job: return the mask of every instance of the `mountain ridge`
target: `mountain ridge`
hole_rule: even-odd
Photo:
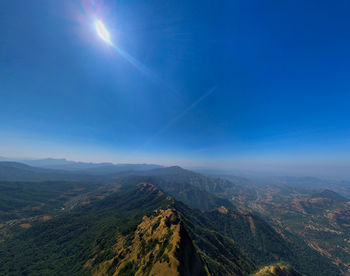
[[[202,260],[206,271],[213,275],[246,275],[254,272],[258,267],[281,261],[289,262],[299,271],[306,275],[312,275],[313,271],[318,271],[318,275],[339,275],[337,267],[318,250],[317,243],[307,244],[300,238],[263,217],[253,205],[243,206],[241,202],[254,202],[262,208],[269,202],[275,204],[277,199],[284,204],[292,203],[289,208],[295,213],[304,201],[311,206],[303,212],[312,211],[315,215],[323,204],[345,204],[347,203],[317,196],[334,197],[334,193],[326,191],[309,191],[287,187],[279,191],[277,186],[270,186],[265,195],[260,194],[265,187],[259,188],[256,194],[251,193],[253,187],[245,187],[224,179],[210,178],[177,166],[146,171],[125,171],[121,173],[108,175],[103,181],[100,177],[90,183],[85,180],[66,182],[61,181],[31,182],[0,182],[0,189],[5,190],[6,208],[13,208],[12,220],[6,221],[6,211],[2,216],[6,230],[11,235],[4,235],[4,240],[0,242],[0,255],[5,258],[0,267],[8,272],[9,267],[6,263],[13,263],[8,254],[15,257],[13,261],[18,262],[20,271],[39,269],[49,269],[46,265],[31,261],[40,268],[33,267],[27,260],[31,260],[33,254],[30,250],[36,250],[41,257],[50,256],[54,268],[65,271],[61,264],[64,259],[71,274],[86,269],[89,273],[97,269],[101,263],[119,263],[122,259],[113,259],[119,251],[131,258],[120,269],[132,270],[139,266],[147,267],[147,263],[157,267],[160,260],[164,261],[171,257],[165,250],[155,259],[150,260],[150,254],[142,260],[133,258],[128,252],[138,250],[131,246],[135,240],[135,231],[145,215],[155,226],[154,211],[174,209],[179,213],[184,227],[196,250],[191,250],[191,256],[199,255]],[[5,163],[17,169],[32,170],[42,175],[51,170],[36,168],[21,164]],[[346,213],[333,213],[337,215],[328,219],[346,227]],[[153,242],[152,255],[158,254],[163,241],[161,237],[162,242]],[[116,251],[116,240],[119,236],[128,250],[124,251],[124,245]],[[66,253],[61,255],[50,251],[47,246]],[[27,192],[38,200],[31,202]],[[23,243],[35,241],[30,248]],[[93,259],[92,264],[84,268],[84,264]],[[70,185],[74,185],[74,189],[64,190]],[[299,196],[299,201],[293,201],[295,196]],[[51,243],[44,246],[43,241]],[[18,200],[24,200],[20,206]],[[315,231],[311,224],[309,229]],[[68,251],[73,255],[66,256]],[[31,216],[38,213],[37,218]],[[110,269],[118,269],[118,265]],[[59,233],[65,233],[62,238]],[[49,200],[42,200],[49,196]],[[80,255],[76,252],[85,252]]]

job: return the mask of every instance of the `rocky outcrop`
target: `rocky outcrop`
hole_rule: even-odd
[[[180,215],[176,210],[169,208],[170,209],[156,211],[154,215],[144,217],[133,234],[128,236],[118,236],[117,241],[113,249],[115,254],[112,258],[101,263],[93,269],[93,275],[208,275],[206,266],[197,252],[185,228]]]

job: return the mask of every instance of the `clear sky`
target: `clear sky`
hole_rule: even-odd
[[[350,155],[350,2],[345,0],[331,1],[283,1],[261,0],[249,1],[134,0],[112,1],[2,0],[0,7],[0,156],[33,157],[65,157],[75,160],[154,163],[196,165],[267,164],[347,164]],[[108,44],[97,35],[95,24],[96,19],[102,20],[109,32],[113,45]]]

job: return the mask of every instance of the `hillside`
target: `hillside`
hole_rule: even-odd
[[[4,162],[0,162],[0,181],[36,181],[59,180],[81,180],[94,179],[91,177],[84,173],[44,168],[34,167],[22,163],[14,162],[8,162],[2,161]]]
[[[265,188],[258,191],[259,197],[257,201],[247,204],[262,216],[278,229],[283,232],[288,232],[305,241],[308,246],[330,260],[346,274],[350,266],[349,236],[350,214],[350,206],[346,198],[332,191],[326,189],[320,190],[309,190],[279,185]]]
[[[44,160],[30,160],[25,163],[6,161],[0,161],[0,181],[32,181],[65,180],[109,180],[121,174],[131,175],[140,172],[141,174],[151,170],[162,168],[158,165],[142,164],[117,164],[101,163],[99,164],[75,162],[57,159],[46,159]]]
[[[299,269],[300,264],[306,267],[311,266],[304,261],[305,257],[319,259],[318,253],[323,261],[314,263],[337,265],[345,274],[350,266],[350,253],[347,248],[350,240],[348,228],[350,224],[349,207],[347,198],[329,189],[322,189],[312,190],[282,185],[256,184],[247,181],[244,185],[240,181],[239,184],[220,178],[211,178],[177,167],[172,167],[148,171],[144,174],[156,174],[156,178],[164,181],[158,181],[160,187],[188,205],[207,211],[223,206],[229,209],[241,210],[245,212],[255,212],[258,226],[261,216],[274,227],[273,231],[268,230],[270,226],[265,229],[275,240],[265,254],[260,253],[270,243],[265,242],[255,250],[253,249],[257,242],[265,240],[254,237],[239,246],[247,247],[251,243],[251,249],[245,249],[256,254],[252,257],[258,262],[262,257],[262,261],[275,261],[282,257],[290,262]],[[248,218],[245,223],[227,226],[222,222],[226,219],[221,217],[217,220],[217,224],[226,227],[225,233],[227,236],[227,229],[234,229],[234,233],[239,235],[238,242],[245,240],[248,227],[241,227],[249,224]],[[200,189],[201,193],[205,192],[210,195],[210,199],[196,191],[186,188],[189,185]],[[312,183],[317,180],[311,178],[301,178],[301,183]],[[293,183],[298,183],[299,178],[292,178]],[[274,249],[279,249],[279,254],[273,253]],[[224,200],[230,200],[232,207]],[[211,203],[204,207],[203,202]],[[298,254],[290,253],[294,251],[300,252]],[[232,224],[234,220],[228,220]],[[277,232],[281,235],[273,234]],[[219,201],[223,204],[218,205]],[[312,273],[312,269],[308,270]]]
[[[31,227],[20,232],[0,243],[0,274],[13,275],[23,274],[34,275],[38,273],[83,274],[98,273],[98,271],[128,272],[133,271],[140,265],[144,271],[152,272],[159,270],[171,271],[175,275],[193,275],[194,271],[200,275],[217,271],[216,259],[228,260],[220,264],[220,268],[224,271],[234,272],[238,275],[245,275],[253,271],[254,266],[233,243],[233,241],[212,230],[208,229],[208,233],[200,236],[212,247],[204,247],[197,249],[197,245],[193,243],[186,229],[187,227],[182,218],[182,213],[173,208],[175,201],[151,184],[140,184],[136,186],[123,188],[107,197],[81,206],[67,213],[63,213],[49,220],[36,222]],[[222,241],[216,243],[213,237]],[[215,256],[209,257],[215,249]],[[225,243],[225,251],[220,250]]]
[[[328,276],[329,275],[339,275],[338,269],[326,258],[310,247],[301,239],[287,232],[281,232],[278,228],[276,230],[260,217],[254,214],[231,210],[222,207],[217,210],[204,213],[194,209],[190,209],[181,203],[177,203],[177,209],[181,211],[184,215],[184,219],[190,230],[193,236],[194,240],[200,244],[201,237],[196,233],[203,233],[208,229],[212,229],[221,234],[235,241],[235,246],[239,248],[258,266],[284,261],[291,264],[305,275],[314,275],[315,270],[320,275]]]
[[[165,210],[160,209],[154,214],[149,217],[144,216],[141,223],[137,227],[132,237],[128,240],[126,237],[118,236],[116,243],[113,247],[114,255],[111,259],[98,264],[92,271],[92,275],[104,275],[108,274],[119,275],[131,274],[136,275],[207,275],[208,271],[206,266],[197,252],[181,220],[180,214],[174,209],[169,208]],[[99,253],[95,253],[97,254],[84,265],[88,267],[94,262]]]
[[[312,191],[280,186],[257,187],[255,192],[251,194],[252,187],[246,187],[221,179],[214,179],[176,167],[144,171],[129,171],[95,180],[66,181],[0,182],[0,220],[0,273],[14,275],[25,273],[32,275],[36,271],[61,272],[65,274],[88,274],[104,271],[109,273],[134,272],[166,270],[170,275],[182,271],[185,276],[193,274],[188,263],[201,264],[196,271],[217,275],[247,275],[254,272],[258,267],[267,266],[281,261],[289,263],[304,275],[340,275],[339,269],[346,271],[346,254],[341,254],[348,223],[347,202],[336,200],[341,198],[331,191],[323,190]],[[337,246],[333,252],[329,251],[331,240]],[[339,256],[338,262],[334,262],[330,255]],[[14,165],[20,169],[28,169],[26,165]],[[325,221],[330,221],[326,227]]]
[[[135,175],[131,176],[123,176],[115,178],[115,181],[124,185],[135,185],[140,182],[147,182],[152,183],[165,192],[172,196],[176,199],[183,202],[192,207],[197,208],[201,210],[210,210],[215,209],[221,206],[224,206],[231,209],[236,209],[235,205],[228,199],[223,197],[217,196],[201,187],[195,186],[190,184],[186,181],[168,181],[158,175],[154,176],[146,176]],[[146,174],[150,174],[150,172]]]

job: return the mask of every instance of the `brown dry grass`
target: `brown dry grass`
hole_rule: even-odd
[[[43,221],[47,221],[51,219],[52,219],[52,217],[48,215],[46,215],[42,217],[41,220]]]
[[[31,228],[31,224],[27,223],[23,223],[23,224],[18,225],[22,228],[26,229]]]

